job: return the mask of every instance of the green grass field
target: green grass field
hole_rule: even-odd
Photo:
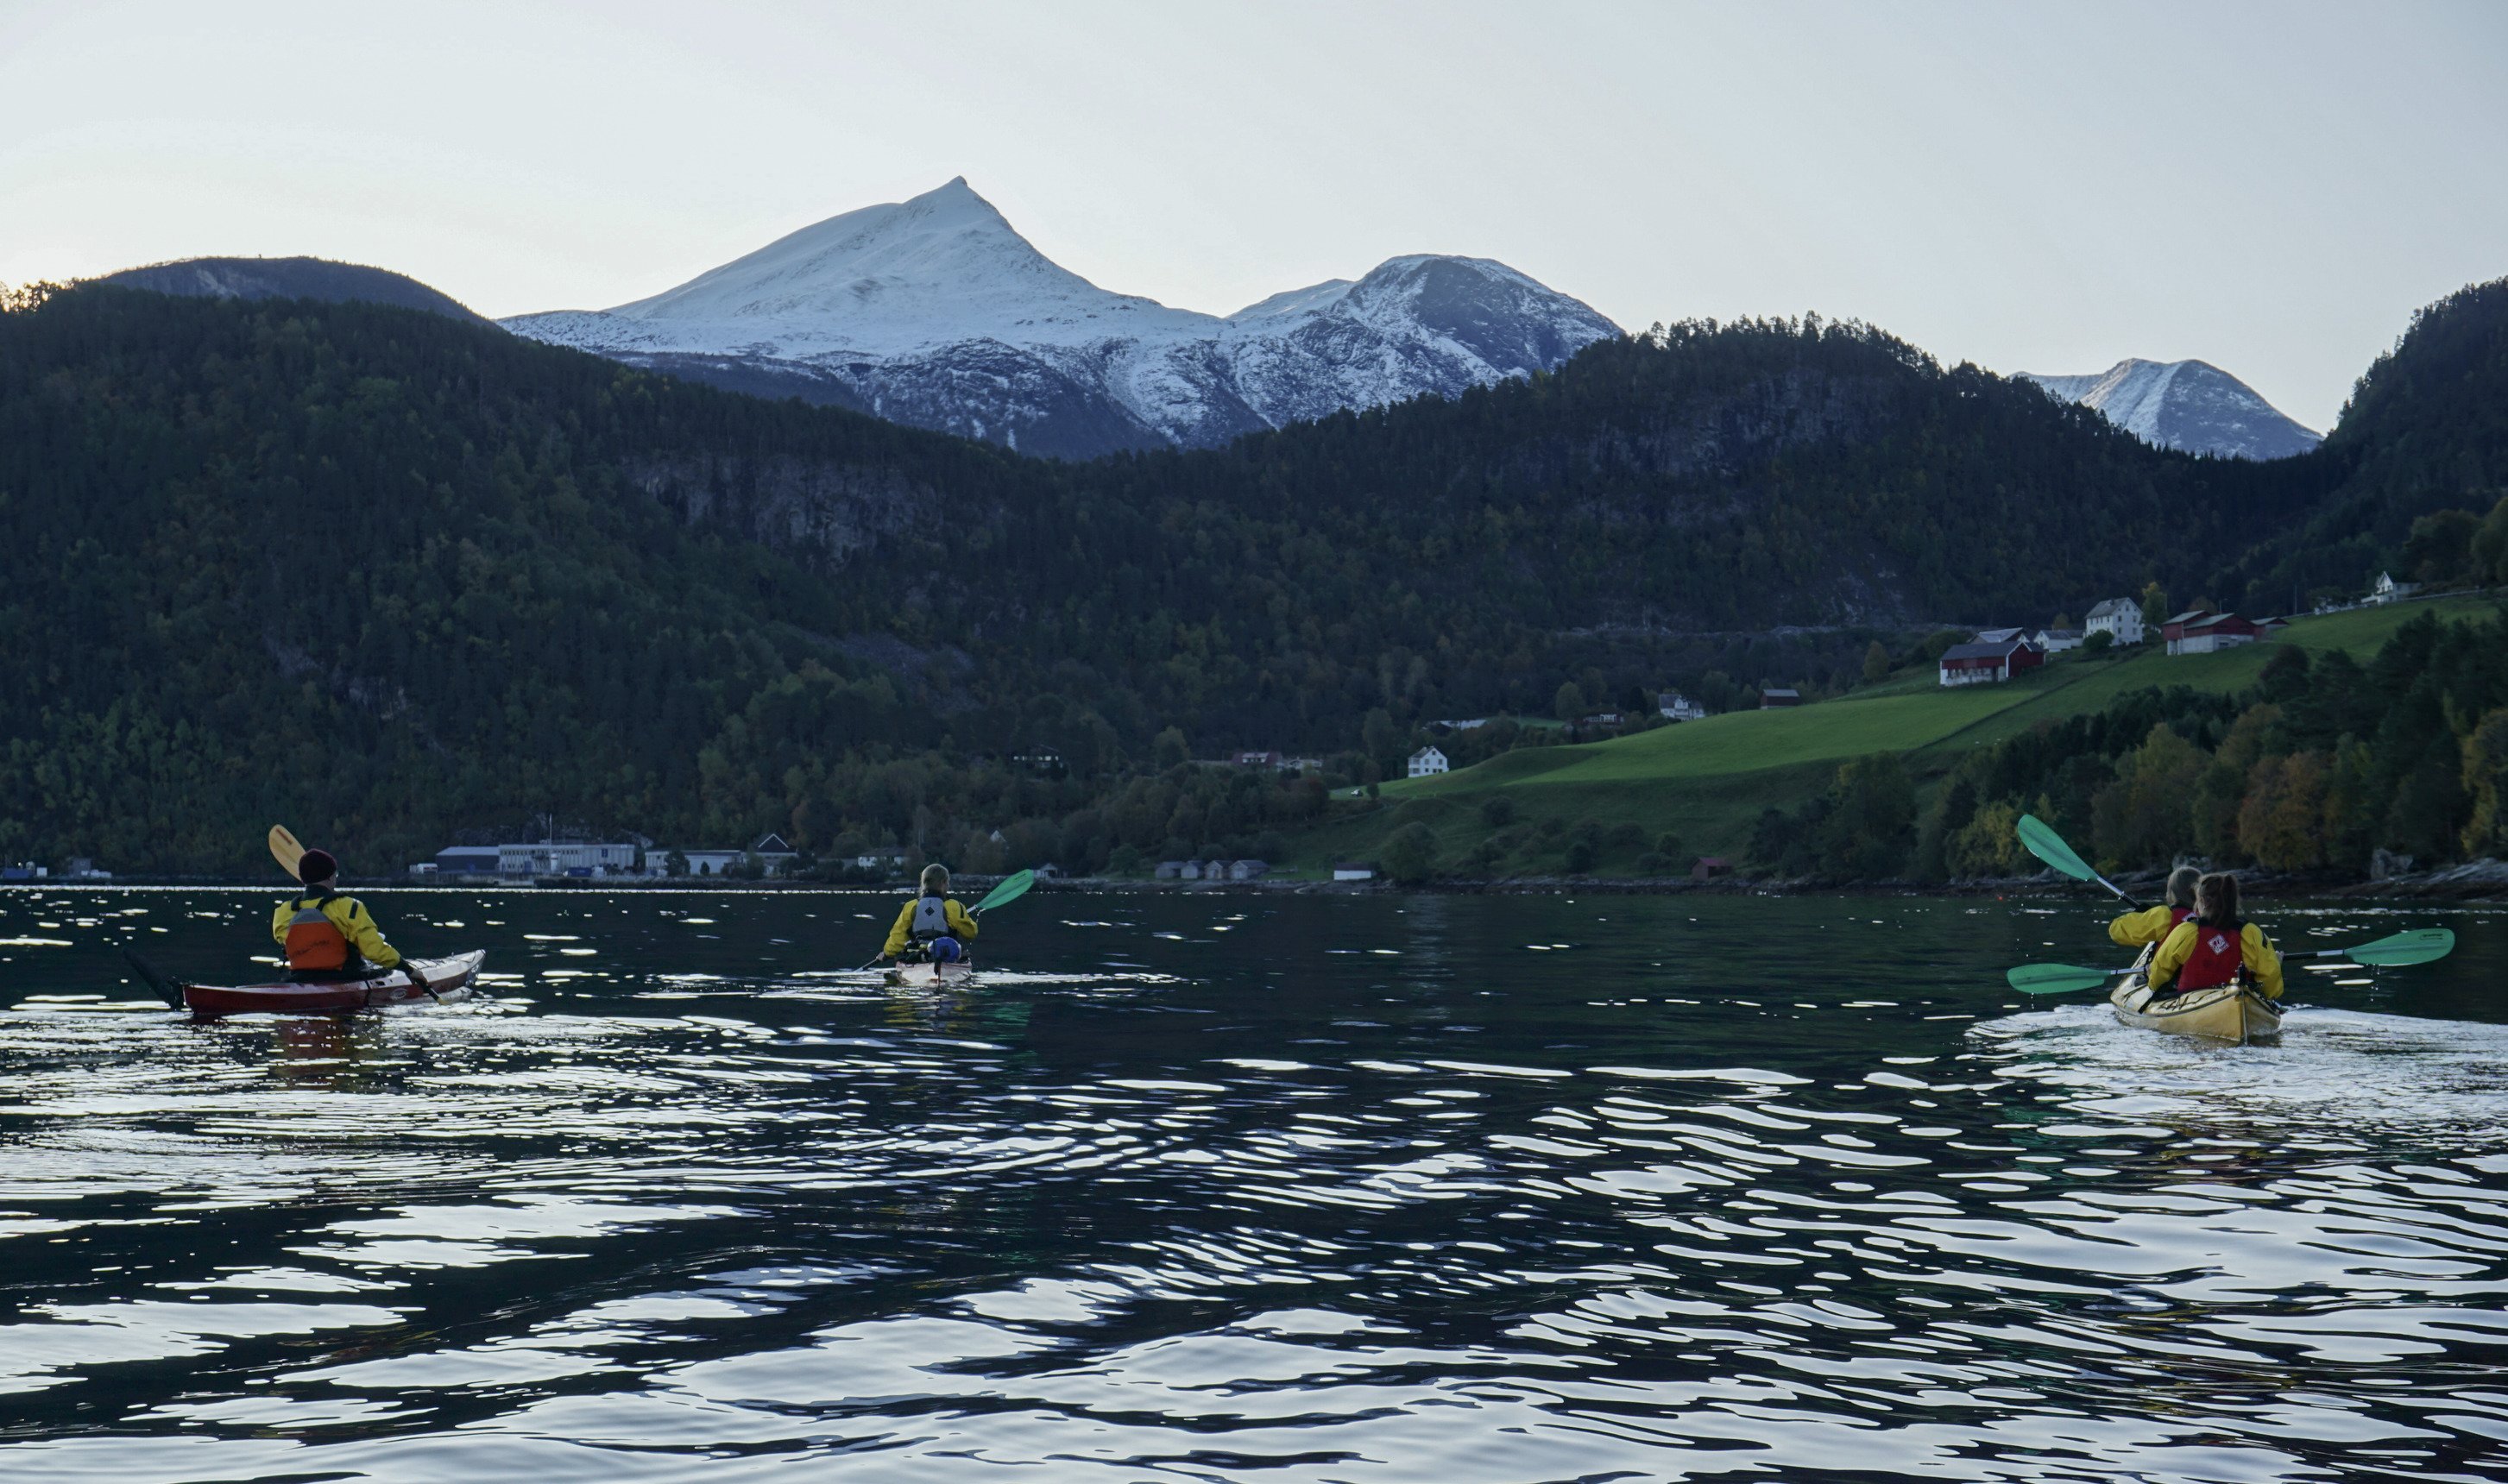
[[[1386,782],[1378,810],[1322,826],[1294,843],[1296,864],[1372,857],[1387,833],[1414,819],[1428,825],[1446,861],[1457,863],[1491,834],[1480,806],[1494,795],[1508,799],[1521,839],[1495,869],[1538,869],[1563,851],[1565,832],[1590,820],[1608,828],[1632,823],[1647,843],[1606,849],[1597,862],[1598,874],[1627,874],[1658,835],[1676,833],[1685,853],[1739,856],[1761,811],[1797,804],[1850,758],[1887,750],[1908,754],[1921,773],[1939,774],[1966,748],[1991,743],[2045,721],[2096,711],[2129,691],[2175,684],[2227,693],[2250,686],[2279,643],[2346,651],[2364,661],[2407,620],[2430,610],[2447,620],[2490,612],[2487,599],[2459,598],[2354,611],[2296,621],[2275,641],[2206,655],[2168,657],[2155,641],[2118,659],[2095,659],[2075,652],[2011,683],[1946,689],[1933,683],[1932,668],[1905,671],[1847,698],[1793,708],[1730,713],[1600,742],[1520,749],[1443,777]]]

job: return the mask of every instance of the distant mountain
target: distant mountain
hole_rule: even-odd
[[[2186,452],[2259,460],[2282,458],[2311,451],[2321,436],[2289,418],[2237,379],[2199,359],[2165,363],[2127,358],[2102,374],[2070,376],[2019,375],[2059,397],[2096,409],[2115,423],[2150,443]]]
[[[183,260],[124,271],[97,280],[104,283],[183,297],[236,300],[303,299],[333,303],[363,302],[419,309],[472,323],[489,322],[445,294],[405,275],[380,269],[308,257],[276,258],[211,258]]]
[[[1101,289],[1046,258],[960,178],[905,202],[862,208],[804,229],[662,294],[605,311],[550,311],[504,320],[515,333],[736,389],[853,408],[903,422],[989,440],[1031,453],[1080,458],[1124,449],[1218,446],[1243,433],[1547,370],[1619,328],[1589,308],[1492,260],[1427,255],[1391,259],[1354,282],[1338,279],[1273,296],[1224,318]]]

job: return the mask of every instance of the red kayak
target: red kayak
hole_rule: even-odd
[[[298,1014],[352,1012],[418,1001],[450,1002],[467,997],[485,956],[482,950],[448,958],[403,961],[404,965],[364,979],[326,983],[280,983],[240,986],[178,985],[184,1005],[202,1017],[259,1012]],[[410,981],[412,969],[427,980],[424,990]]]

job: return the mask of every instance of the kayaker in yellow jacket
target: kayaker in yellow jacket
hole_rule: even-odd
[[[977,922],[959,901],[948,896],[949,871],[938,862],[926,866],[921,874],[919,895],[902,908],[882,952],[884,956],[895,960],[909,955],[936,962],[953,962],[966,956],[966,945],[977,935]]]
[[[299,859],[297,875],[310,893],[279,902],[273,917],[273,937],[285,952],[292,982],[316,983],[364,978],[404,964],[401,954],[385,940],[364,903],[337,892],[338,862],[327,851],[310,850]]]
[[[2279,998],[2285,989],[2280,956],[2258,927],[2240,920],[2236,878],[2223,872],[2201,875],[2195,889],[2196,912],[2171,931],[2157,952],[2147,977],[2157,998],[2243,981],[2269,998]]]
[[[2122,915],[2113,920],[2108,928],[2112,940],[2121,946],[2137,947],[2161,943],[2194,910],[2195,886],[2202,873],[2194,866],[2179,866],[2171,872],[2166,882],[2163,904]]]

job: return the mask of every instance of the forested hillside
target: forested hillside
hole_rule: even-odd
[[[1872,329],[1812,321],[1682,326],[1593,346],[1555,375],[1258,436],[1224,450],[1054,465],[850,414],[730,395],[423,313],[360,304],[203,302],[97,287],[18,297],[0,320],[0,856],[92,854],[120,869],[242,869],[269,819],[283,817],[380,865],[419,857],[451,834],[540,813],[688,842],[738,840],[772,827],[814,851],[896,840],[969,863],[1253,847],[1321,811],[1319,791],[1175,766],[1241,745],[1325,754],[1348,778],[1396,765],[1426,718],[1554,709],[1568,686],[1598,706],[1633,704],[1641,683],[1851,685],[1876,639],[1901,652],[1936,623],[2044,620],[2157,578],[2183,595],[2224,579],[2254,536],[2300,523],[2382,448],[2369,429],[2343,452],[2257,467],[2161,452],[2028,386],[1932,361]],[[1043,744],[1063,753],[1067,775],[1032,777],[1007,755]]]
[[[2476,521],[2508,497],[2508,278],[2467,287],[2418,311],[2397,344],[2363,374],[2340,421],[2312,461],[2324,464],[2333,493],[2291,529],[2266,533],[2230,586],[2246,588],[2259,611],[2289,602],[2289,593],[2355,592],[2364,574],[2389,564],[2406,581],[2508,580],[2508,518],[2494,522],[2488,549],[2475,558]]]

